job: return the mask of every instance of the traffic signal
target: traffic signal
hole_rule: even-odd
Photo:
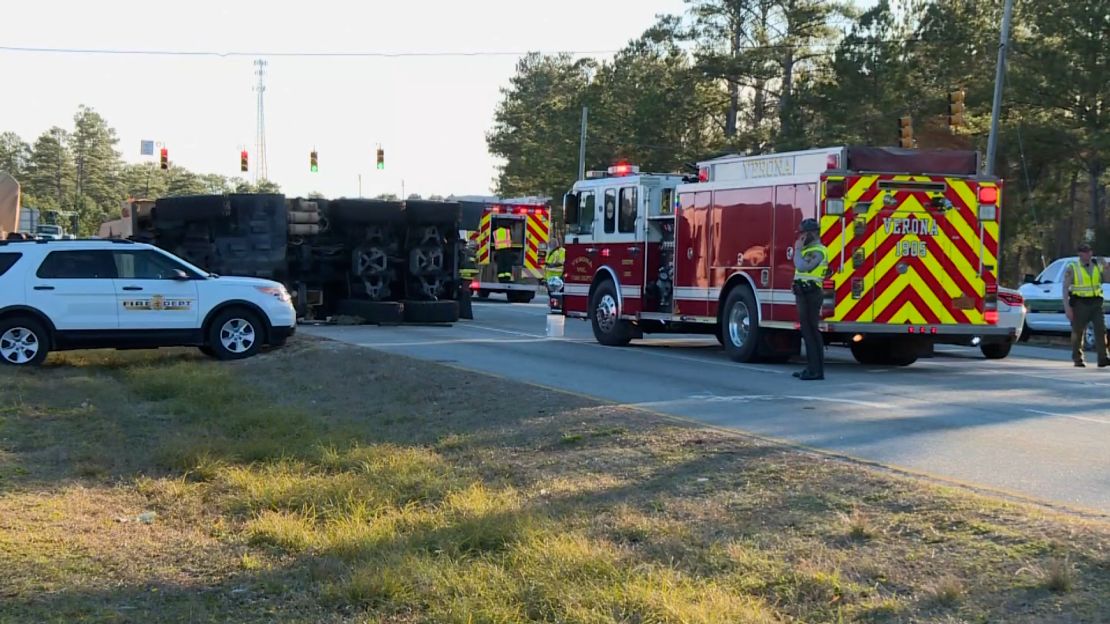
[[[385,168],[384,163],[384,151],[382,148],[378,148],[376,154],[376,165],[377,169],[382,170]]]
[[[248,172],[248,152],[245,150],[241,150],[241,172]]]
[[[160,149],[160,165],[161,169],[166,170],[168,169],[168,149],[164,147]]]
[[[963,116],[965,109],[964,98],[965,100],[965,93],[963,89],[954,91],[948,93],[948,124],[950,132],[955,133],[957,128],[965,123]]]
[[[314,150],[310,152],[310,172],[318,172],[318,157],[317,152]]]
[[[903,116],[898,119],[898,125],[899,147],[904,148],[913,148],[914,144],[912,121],[912,117],[908,116]]]

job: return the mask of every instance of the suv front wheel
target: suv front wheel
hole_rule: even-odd
[[[47,331],[38,321],[27,317],[15,317],[0,320],[0,359],[5,364],[17,366],[36,366],[41,364],[46,358],[49,348],[49,343]]]
[[[264,329],[258,317],[250,311],[240,308],[234,308],[218,313],[209,326],[206,348],[211,351],[210,355],[221,360],[234,360],[247,358],[256,354],[262,346]]]

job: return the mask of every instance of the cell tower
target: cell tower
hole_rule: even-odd
[[[257,93],[256,163],[254,174],[255,183],[268,179],[265,126],[264,95],[266,89],[265,82],[265,74],[268,62],[262,58],[254,61],[257,84],[254,88]]]

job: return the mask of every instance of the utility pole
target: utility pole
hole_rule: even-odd
[[[585,166],[586,144],[588,117],[588,107],[583,105],[582,109],[580,142],[579,151],[579,162],[578,179],[581,180],[585,178]]]
[[[990,132],[988,142],[986,169],[985,173],[989,176],[994,176],[998,139],[998,131],[1006,61],[1006,57],[1012,17],[1013,0],[1005,0],[1003,19],[1002,21],[992,108],[992,115]]]

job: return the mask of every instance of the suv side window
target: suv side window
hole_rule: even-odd
[[[43,261],[36,273],[37,277],[47,279],[112,279],[116,277],[116,271],[110,251],[92,250],[66,250],[50,252]]]
[[[21,253],[6,252],[4,253],[0,253],[0,276],[2,276],[19,260],[22,255]]]
[[[136,251],[116,251],[112,252],[117,273],[120,279],[158,280],[173,279],[173,272],[180,269],[189,275],[193,274],[183,266],[160,254],[149,250],[140,250]]]

